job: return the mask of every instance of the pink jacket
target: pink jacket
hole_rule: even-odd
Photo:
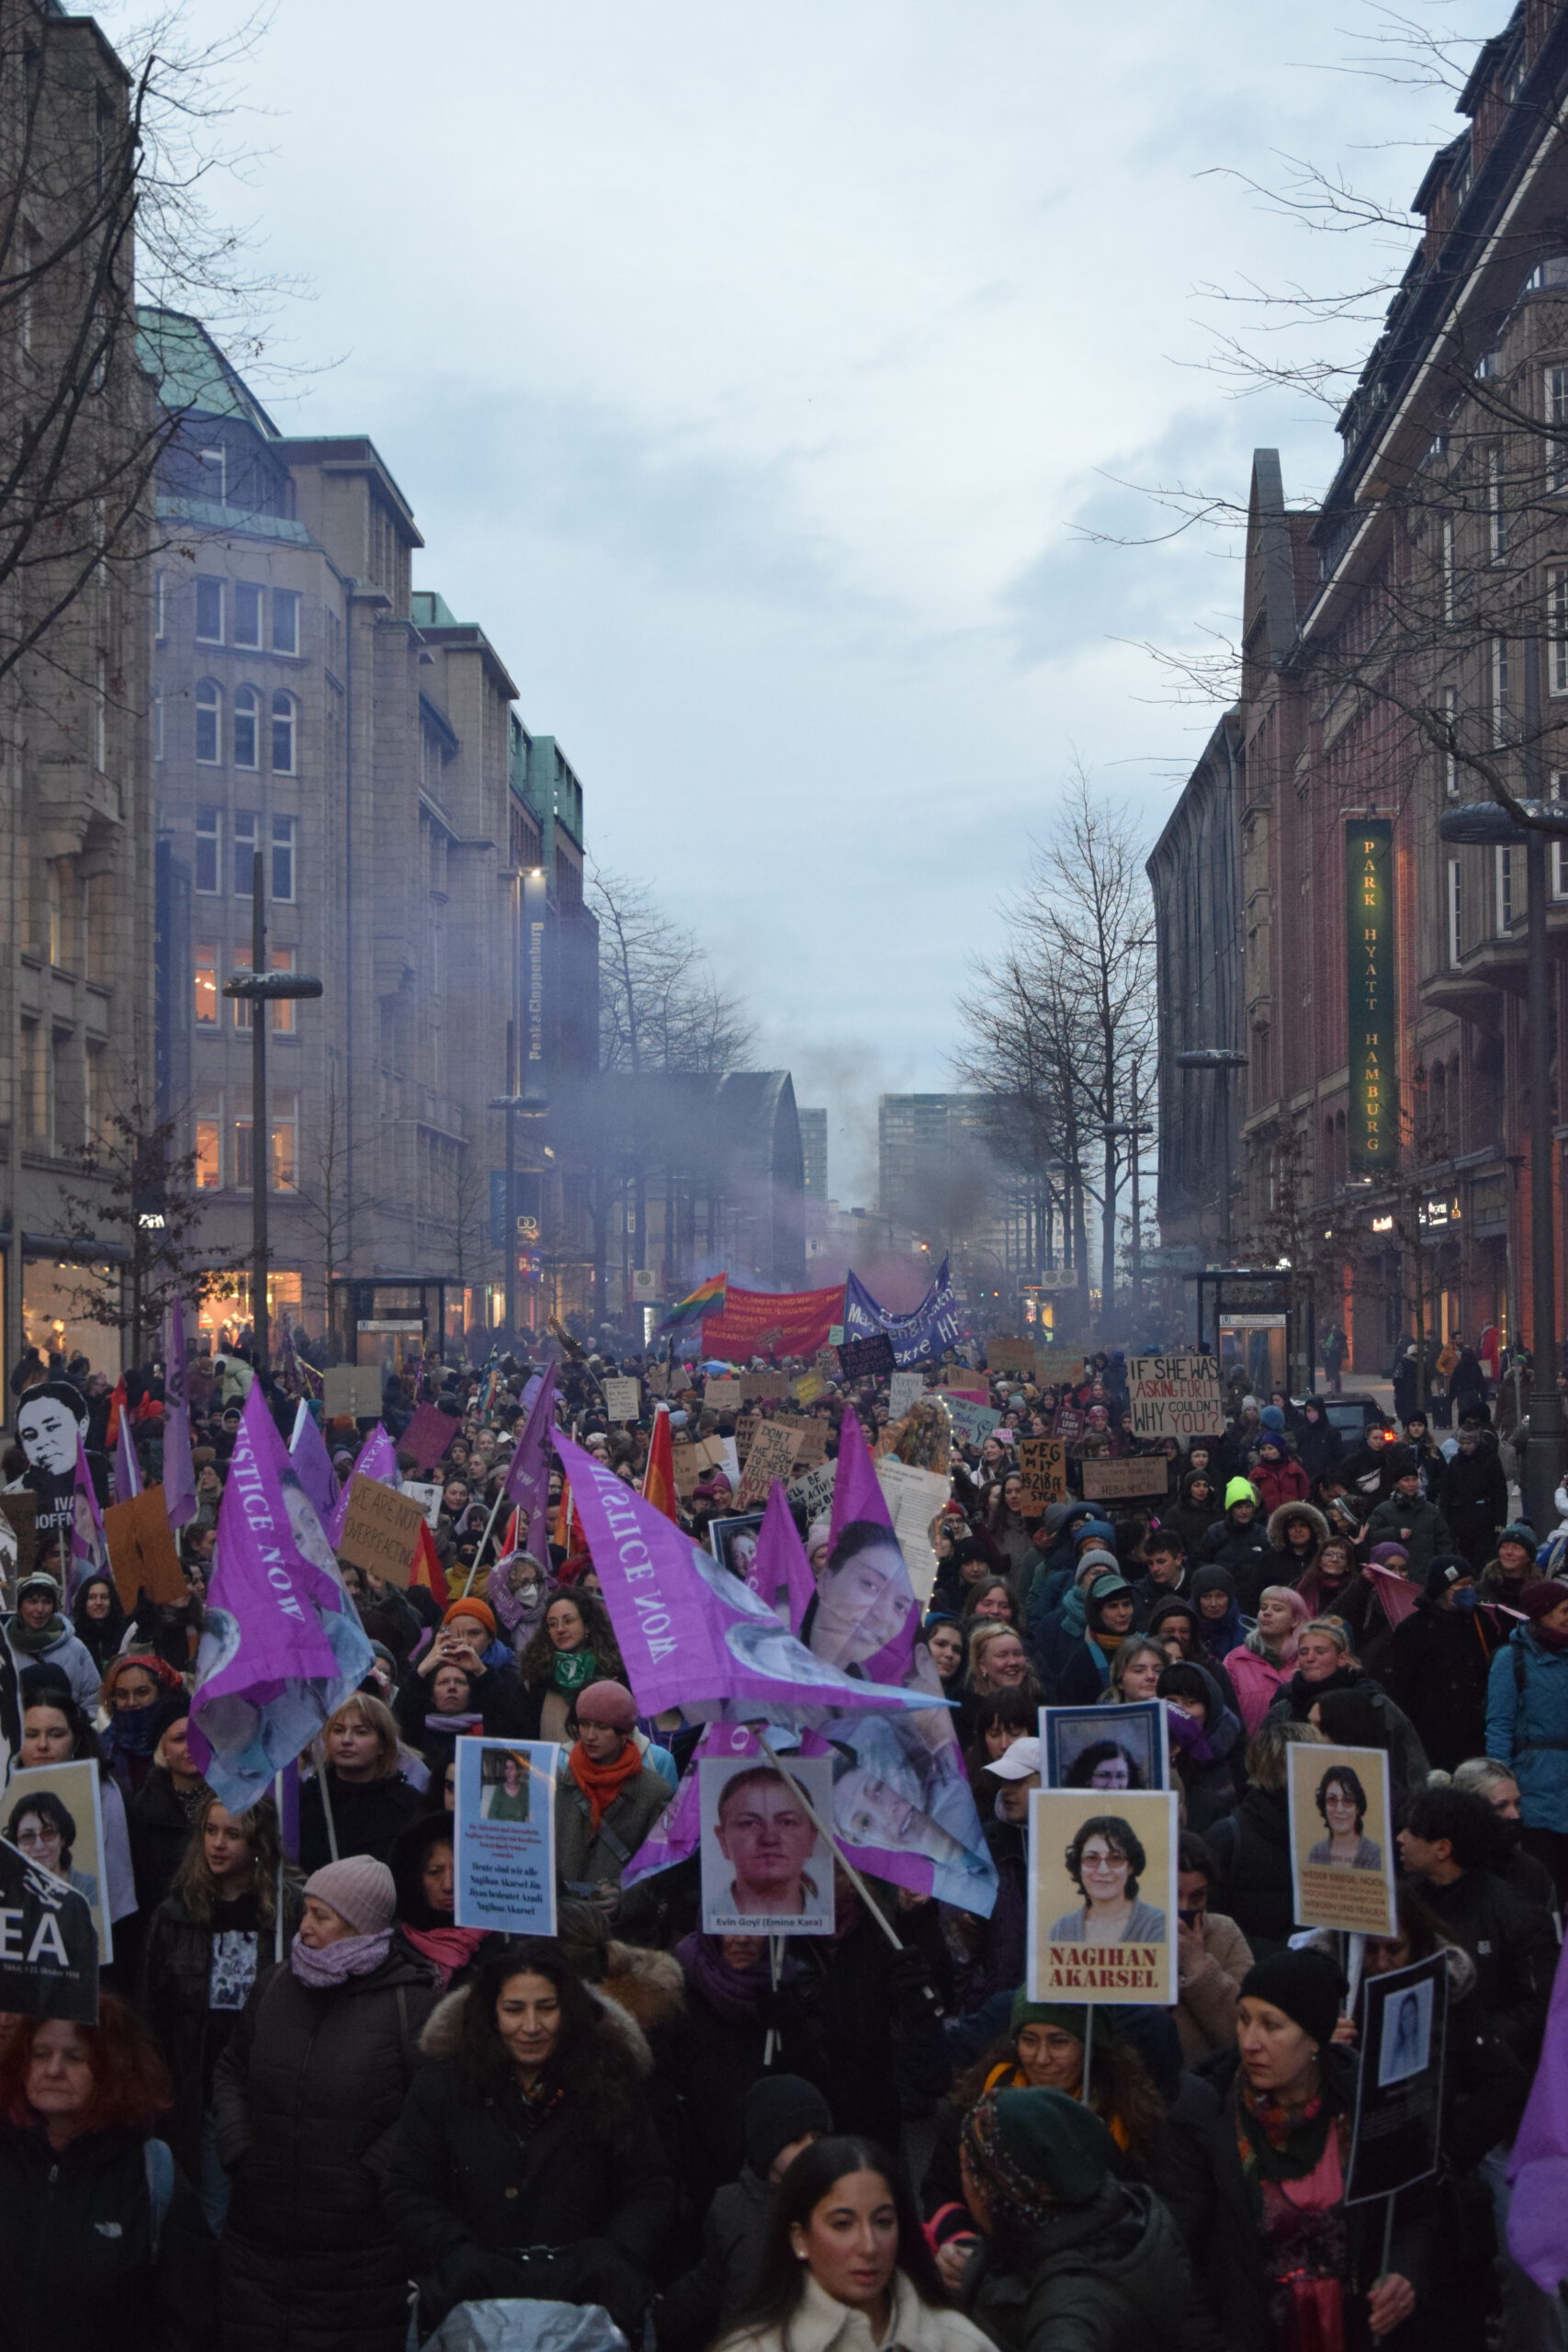
[[[1222,1662],[1234,1688],[1247,1737],[1254,1736],[1279,1692],[1292,1677],[1294,1667],[1282,1668],[1271,1664],[1265,1657],[1244,1645],[1233,1649]]]
[[[1263,1512],[1267,1517],[1287,1501],[1306,1501],[1311,1490],[1309,1476],[1300,1463],[1288,1459],[1276,1463],[1259,1462],[1249,1475],[1259,1495]]]

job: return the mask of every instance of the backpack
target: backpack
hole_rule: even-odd
[[[171,2148],[162,2140],[151,2138],[144,2143],[143,2154],[152,2229],[152,2254],[154,2263],[158,2258],[164,2225],[172,2202],[175,2184],[175,2163]]]

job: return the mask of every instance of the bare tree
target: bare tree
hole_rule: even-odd
[[[487,1175],[471,1147],[464,1147],[453,1154],[448,1164],[446,1206],[453,1276],[459,1286],[467,1287],[482,1279],[493,1265],[494,1254],[490,1229],[490,1188]],[[514,1250],[518,1239],[514,1233],[507,1232],[505,1246]]]
[[[600,927],[601,1068],[607,1072],[694,1071],[712,1074],[741,1062],[750,1047],[755,1031],[736,997],[719,986],[697,942],[660,911],[645,886],[589,864],[586,897]]]
[[[347,1103],[339,1080],[338,1056],[329,1053],[321,1116],[309,1129],[299,1157],[299,1183],[294,1209],[314,1246],[319,1266],[323,1311],[330,1314],[333,1282],[348,1272],[355,1226],[374,1216],[384,1205],[383,1195],[352,1179],[355,1163],[351,1149]]]

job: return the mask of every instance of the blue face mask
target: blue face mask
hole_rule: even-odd
[[[1478,1599],[1477,1591],[1473,1586],[1453,1590],[1451,1597],[1454,1609],[1467,1611],[1473,1611],[1477,1604]]]

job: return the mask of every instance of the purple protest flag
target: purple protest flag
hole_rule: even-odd
[[[325,1523],[327,1537],[335,1552],[346,1518],[354,1476],[364,1476],[398,1489],[400,1486],[394,1444],[384,1425],[378,1422],[367,1438]]]
[[[1568,1950],[1566,1946],[1558,1964],[1540,2057],[1507,2167],[1513,2195],[1506,2222],[1507,2248],[1514,2260],[1545,2295],[1556,2298],[1568,2275],[1568,2236],[1562,2222],[1568,2205]]]
[[[242,1811],[270,1792],[275,1774],[295,1759],[368,1673],[374,1654],[355,1614],[348,1605],[319,1522],[279,1437],[257,1382],[247,1396],[227,1476],[197,1659],[188,1738],[198,1769],[229,1810]]]
[[[130,1411],[123,1402],[119,1411],[114,1461],[114,1499],[118,1502],[129,1501],[143,1490],[140,1464],[131,1441]]]
[[[85,1580],[96,1576],[112,1576],[105,1529],[81,1436],[78,1431],[65,1596],[67,1612],[72,1608]]]
[[[705,1757],[735,1758],[762,1753],[754,1733],[742,1724],[717,1723],[707,1725],[693,1750],[678,1788],[658,1818],[643,1844],[622,1869],[621,1884],[629,1885],[688,1859],[699,1848],[701,1823],[699,1762]]]
[[[183,1305],[175,1298],[169,1306],[164,1348],[164,1409],[163,1430],[163,1482],[165,1511],[172,1532],[176,1532],[196,1516],[197,1508],[191,1446],[186,1350]]]
[[[815,1654],[834,1666],[861,1668],[870,1679],[901,1683],[910,1669],[919,1613],[908,1572],[857,1415],[852,1410],[843,1415],[832,1497],[828,1557],[806,1638]]]
[[[930,1697],[855,1679],[816,1656],[784,1627],[764,1602],[599,1460],[559,1434],[556,1441],[640,1712],[648,1715],[734,1701],[792,1710],[884,1711],[931,1707]]]
[[[538,1516],[547,1510],[553,1434],[556,1372],[552,1363],[540,1378],[514,1450],[503,1488],[505,1501],[525,1515],[530,1543]]]
[[[775,1478],[772,1484],[747,1582],[790,1631],[797,1635],[817,1589],[807,1552],[789,1507],[782,1483]]]
[[[325,1444],[307,1398],[299,1399],[288,1450],[298,1476],[324,1526],[331,1517],[338,1499],[338,1488]]]

